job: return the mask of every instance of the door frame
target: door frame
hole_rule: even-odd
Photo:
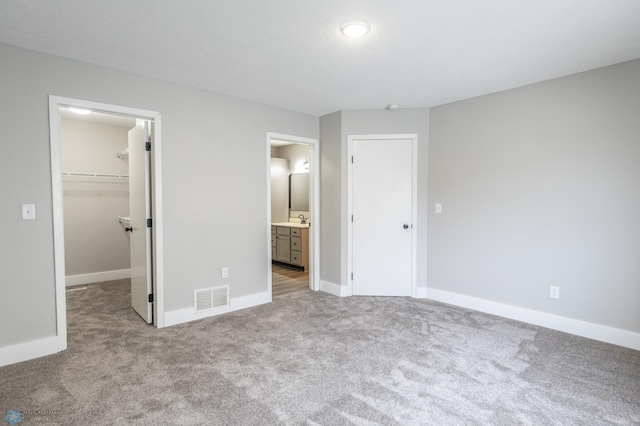
[[[271,169],[271,140],[282,140],[293,143],[307,145],[309,149],[309,174],[311,179],[310,186],[310,206],[311,224],[309,228],[309,257],[310,261],[309,270],[309,274],[310,288],[315,291],[320,291],[320,249],[319,245],[320,219],[320,170],[319,166],[320,152],[319,140],[317,139],[270,132],[267,132],[266,136],[267,160],[266,166],[267,172],[266,187],[267,199],[267,225],[266,229],[267,253],[268,287],[269,300],[271,301],[272,293],[272,265],[271,242],[271,177],[270,173]]]
[[[417,220],[417,164],[418,134],[413,134],[382,134],[360,135],[347,135],[347,158],[345,159],[347,163],[347,215],[345,218],[347,225],[347,266],[346,275],[344,278],[347,283],[347,296],[353,296],[353,281],[350,276],[353,271],[353,223],[350,218],[353,213],[353,172],[351,159],[353,154],[353,144],[355,140],[363,141],[372,140],[395,140],[402,139],[411,140],[412,144],[412,168],[411,223],[411,297],[418,297],[416,284],[417,270],[417,237],[418,233]]]
[[[151,152],[151,188],[153,224],[152,248],[153,253],[154,307],[155,326],[161,329],[164,325],[164,294],[162,204],[161,133],[161,114],[158,112],[73,98],[49,95],[49,117],[52,203],[53,211],[54,267],[54,275],[56,302],[56,326],[59,352],[67,348],[66,278],[65,267],[63,190],[61,162],[60,107],[78,107],[111,114],[131,116],[148,120],[153,122],[153,148]]]

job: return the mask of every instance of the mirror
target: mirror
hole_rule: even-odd
[[[289,177],[289,209],[296,211],[309,211],[309,173],[300,173],[298,174],[291,174]]]

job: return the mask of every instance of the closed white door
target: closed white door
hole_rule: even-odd
[[[411,296],[412,288],[412,167],[413,145],[412,140],[400,139],[398,140],[354,140],[352,146],[351,182],[352,230],[351,238],[352,256],[352,295],[406,296]]]
[[[138,125],[129,131],[129,152],[130,226],[132,230],[130,236],[131,262],[131,307],[148,323],[152,323],[153,319],[152,312],[152,270],[151,241],[151,228],[147,222],[151,217],[150,186],[150,153],[146,148],[146,144],[149,140],[148,122],[140,121]]]

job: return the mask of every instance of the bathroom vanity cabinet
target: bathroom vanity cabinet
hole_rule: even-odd
[[[309,231],[308,225],[304,225],[295,223],[286,223],[280,223],[272,224],[271,231],[272,260],[279,262],[301,267],[304,271],[308,271],[309,245],[309,241],[308,237]]]

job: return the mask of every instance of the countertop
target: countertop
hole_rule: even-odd
[[[281,222],[279,223],[273,223],[270,225],[275,226],[279,226],[297,228],[307,228],[309,227],[309,223],[303,224],[291,222]]]

